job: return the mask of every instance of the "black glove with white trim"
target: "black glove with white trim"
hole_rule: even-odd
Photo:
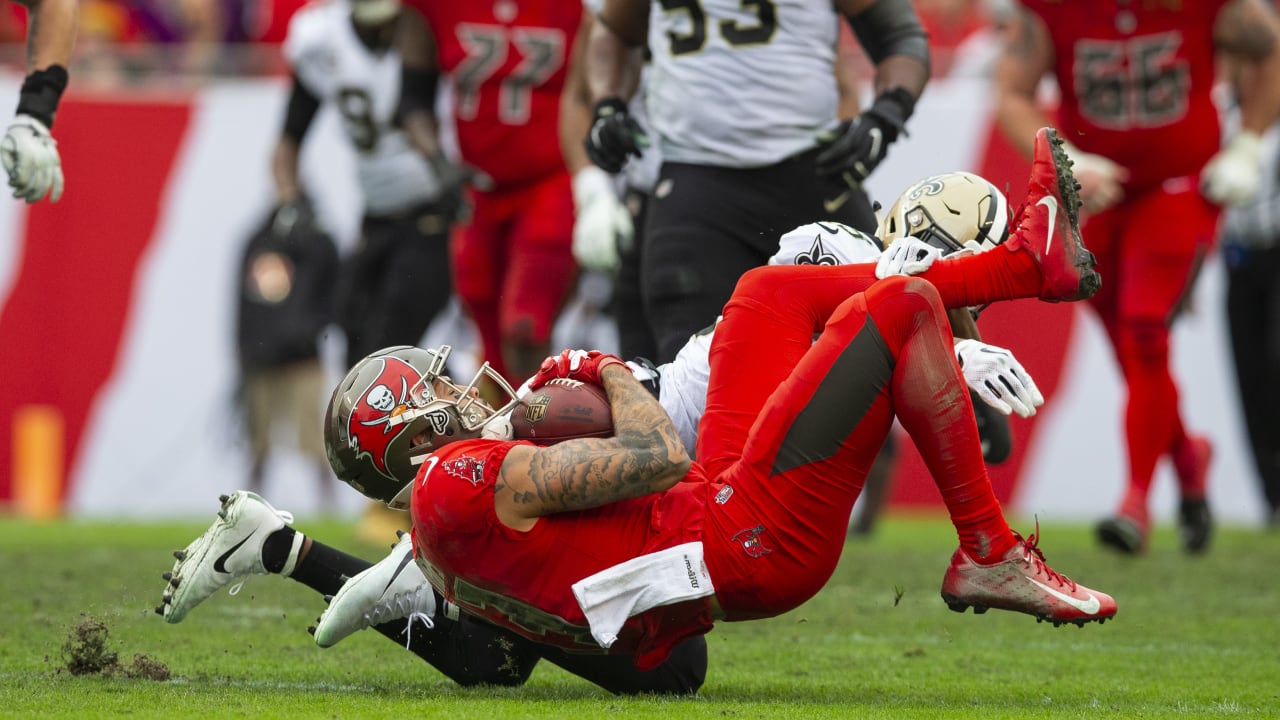
[[[640,157],[643,149],[650,145],[644,130],[635,119],[630,116],[626,105],[620,98],[606,98],[595,105],[593,112],[593,121],[585,141],[586,154],[594,164],[610,174],[620,172],[629,157]]]
[[[904,132],[904,127],[914,108],[914,99],[904,88],[896,87],[878,96],[872,106],[853,119],[844,121],[835,128],[819,135],[818,143],[821,150],[816,159],[817,173],[823,177],[841,181],[853,188],[859,188],[887,154],[887,148]]]

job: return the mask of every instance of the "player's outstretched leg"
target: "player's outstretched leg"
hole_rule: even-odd
[[[1007,242],[1010,250],[1027,251],[1037,263],[1042,279],[1040,299],[1052,302],[1081,300],[1093,296],[1101,286],[1101,280],[1094,268],[1095,258],[1084,246],[1079,229],[1079,206],[1078,185],[1071,170],[1072,163],[1063,148],[1063,141],[1052,128],[1041,128],[1036,135],[1031,172],[1026,198],[1014,217],[1014,228]]]
[[[972,606],[976,614],[992,608],[1023,612],[1054,624],[1071,623],[1081,626],[1086,622],[1103,622],[1116,614],[1117,605],[1111,596],[1076,583],[1048,566],[1038,546],[1039,526],[1027,540],[1015,533],[1016,545],[999,561],[986,565],[977,564],[962,548],[956,550],[944,578],[941,595],[952,611],[962,612]]]
[[[386,558],[348,580],[331,600],[328,607],[320,617],[314,632],[315,643],[321,647],[331,647],[352,633],[368,627],[401,619],[422,620],[427,629],[432,629],[436,608],[433,590],[414,560],[410,534],[401,532],[399,541]]]
[[[208,530],[184,549],[174,552],[176,560],[171,572],[163,574],[167,582],[160,604],[155,610],[170,623],[180,623],[191,609],[232,581],[253,574],[269,574],[262,561],[263,545],[269,536],[294,521],[290,513],[278,510],[257,494],[245,491],[221,496],[222,505],[217,518]],[[281,574],[289,575],[297,559],[303,536],[297,533]]]

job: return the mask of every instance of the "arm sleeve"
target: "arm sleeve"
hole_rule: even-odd
[[[299,78],[295,75],[293,79],[293,87],[287,105],[283,133],[300,146],[322,102],[306,88]]]

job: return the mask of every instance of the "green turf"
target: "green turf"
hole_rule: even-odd
[[[769,621],[720,625],[709,637],[711,668],[700,696],[677,700],[616,698],[544,662],[524,688],[460,689],[377,633],[360,633],[328,651],[315,648],[305,629],[324,606],[317,594],[289,580],[254,576],[237,597],[217,593],[178,626],[167,625],[154,613],[172,551],[202,531],[206,522],[176,525],[0,522],[0,623],[0,717],[274,718],[320,717],[577,718],[797,718],[1280,717],[1280,534],[1242,528],[1222,530],[1207,557],[1182,557],[1169,527],[1158,529],[1150,555],[1135,560],[1101,552],[1085,527],[1045,526],[1043,547],[1052,565],[1084,583],[1114,593],[1121,607],[1117,620],[1100,626],[1054,628],[1014,613],[954,614],[939,600],[938,587],[955,538],[945,520],[890,517],[872,540],[850,543],[835,577],[819,596],[796,611]],[[166,664],[174,677],[167,682],[69,674],[60,648],[84,613],[106,622],[122,662],[140,652]],[[374,560],[386,549],[355,544],[350,524],[302,520],[299,528]]]

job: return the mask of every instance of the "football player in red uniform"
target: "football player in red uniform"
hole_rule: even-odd
[[[508,439],[488,421],[498,413],[440,375],[441,354],[415,349],[367,358],[350,371],[334,392],[325,428],[331,461],[338,476],[368,495],[413,508],[413,551],[425,576],[448,603],[537,642],[582,651],[607,649],[633,657],[639,670],[657,667],[680,643],[709,631],[714,621],[766,618],[794,608],[819,590],[836,567],[849,515],[872,461],[896,416],[918,444],[957,529],[960,544],[943,579],[942,596],[953,610],[997,608],[1021,612],[1058,624],[1104,621],[1117,612],[1113,598],[1075,583],[1045,565],[1034,535],[1024,540],[1008,527],[986,474],[972,408],[954,352],[944,309],[1024,297],[1061,301],[1090,297],[1100,282],[1078,233],[1076,187],[1065,154],[1050,129],[1039,133],[1029,192],[1008,242],[986,253],[939,261],[918,277],[876,279],[874,266],[774,266],[748,272],[728,304],[712,345],[710,382],[695,462],[691,462],[667,414],[615,356],[571,350],[545,361],[532,385],[562,377],[603,385],[611,403],[615,438],[570,440],[547,449]]]
[[[455,235],[451,252],[456,291],[479,330],[485,356],[504,377],[517,382],[533,373],[548,351],[552,326],[578,272],[571,250],[574,210],[570,181],[557,139],[559,106],[571,46],[583,13],[581,4],[549,0],[482,3],[413,1],[408,4],[419,11],[426,24],[413,24],[399,41],[405,68],[401,113],[406,127],[434,126],[435,91],[440,73],[447,74],[451,81],[453,117],[461,160],[475,172],[471,221]],[[431,155],[439,148],[424,148]]]
[[[1158,459],[1170,455],[1179,481],[1181,542],[1189,553],[1207,549],[1212,525],[1206,498],[1206,478],[1212,450],[1207,439],[1188,432],[1178,410],[1178,389],[1169,367],[1169,327],[1188,296],[1201,261],[1213,246],[1221,205],[1246,201],[1257,189],[1259,136],[1280,113],[1280,58],[1277,14],[1262,0],[1147,1],[1092,0],[1067,3],[1054,0],[1024,0],[997,71],[1000,125],[1011,141],[1029,155],[1036,129],[1049,122],[1035,95],[1042,76],[1053,75],[1061,88],[1059,125],[1073,157],[1086,217],[1082,228],[1107,283],[1090,301],[1105,327],[1128,390],[1124,429],[1128,453],[1128,486],[1115,515],[1102,521],[1097,530],[1102,543],[1131,554],[1145,550],[1149,530],[1148,493]],[[1219,114],[1210,97],[1218,53],[1232,63],[1242,128],[1220,147]]]

